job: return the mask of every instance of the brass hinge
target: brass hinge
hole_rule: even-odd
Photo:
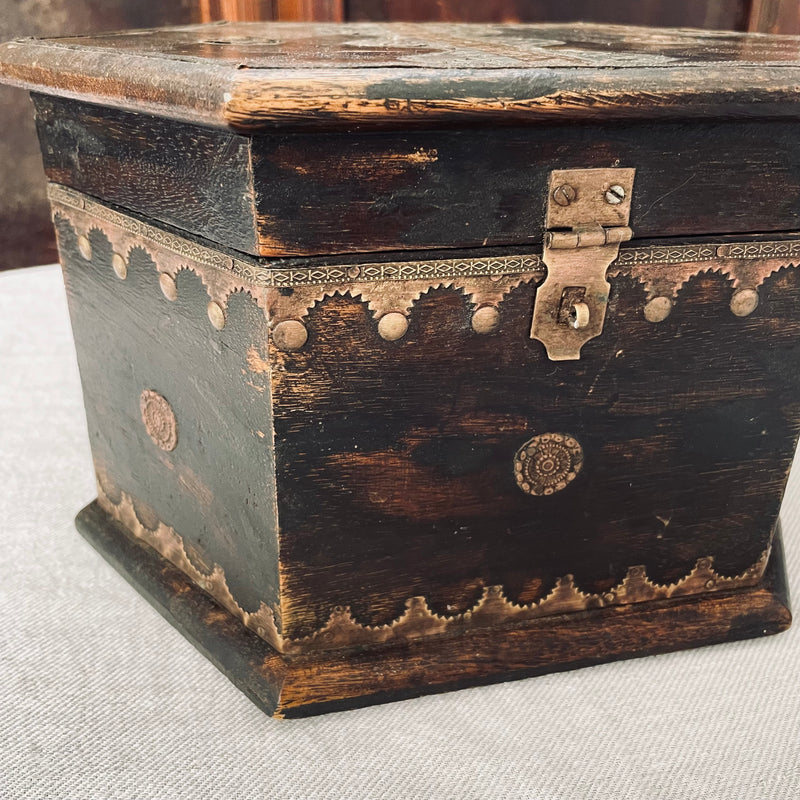
[[[554,170],[550,176],[546,216],[543,260],[548,269],[547,277],[537,290],[530,336],[544,344],[548,357],[554,361],[579,359],[582,345],[602,333],[610,287],[605,276],[608,268],[618,255],[620,243],[631,239],[632,231],[628,226],[635,169],[629,168]]]

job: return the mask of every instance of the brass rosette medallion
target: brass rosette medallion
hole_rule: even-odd
[[[178,438],[177,433],[177,421],[173,410],[166,398],[152,390],[148,389],[143,391],[140,397],[140,407],[143,423],[148,434],[156,445],[164,451],[173,451],[177,445]]]
[[[524,492],[536,496],[550,495],[563,489],[576,478],[583,465],[583,451],[576,439],[569,435],[560,433],[546,433],[534,437],[527,442],[517,451],[514,461],[514,472],[517,483]]]

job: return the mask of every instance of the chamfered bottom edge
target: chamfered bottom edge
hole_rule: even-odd
[[[202,653],[263,711],[277,717],[299,717],[354,708],[451,690],[523,678],[623,659],[778,633],[790,627],[791,617],[780,524],[776,528],[771,556],[761,583],[749,588],[544,617],[515,626],[480,629],[452,636],[443,635],[366,648],[317,652],[306,655],[282,655],[246,627],[152,548],[137,539],[93,501],[76,518],[76,527],[95,549]]]

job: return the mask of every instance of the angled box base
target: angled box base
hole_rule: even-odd
[[[772,554],[762,582],[756,587],[671,600],[657,601],[541,618],[519,626],[476,630],[464,635],[432,637],[365,649],[338,650],[299,656],[280,655],[151,548],[135,539],[94,502],[86,507],[75,520],[80,532],[154,607],[265,712],[278,717],[299,717],[575,668],[625,658],[641,656],[776,633],[789,627],[791,620],[780,527],[776,531]]]

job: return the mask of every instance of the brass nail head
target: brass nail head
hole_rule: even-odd
[[[405,315],[399,312],[389,312],[380,318],[378,325],[378,331],[380,336],[387,341],[395,341],[403,337],[407,331],[408,327],[408,321]]]
[[[666,319],[671,312],[673,305],[671,298],[663,296],[658,296],[651,299],[645,306],[644,311],[644,315],[647,320],[652,323],[657,323]]]
[[[166,299],[174,302],[177,298],[177,286],[174,277],[166,273],[162,273],[159,277],[159,284],[162,292]]]
[[[297,320],[286,320],[277,324],[272,332],[273,341],[280,350],[287,351],[295,351],[300,349],[304,346],[308,339],[308,332],[304,324]]]
[[[759,302],[758,292],[754,289],[750,288],[744,288],[736,291],[733,295],[730,302],[730,308],[734,315],[741,317],[749,316],[757,307]]]
[[[225,312],[221,305],[215,301],[208,302],[207,313],[209,320],[214,328],[218,330],[222,330],[226,323],[226,317]]]
[[[92,256],[92,249],[90,241],[86,236],[82,235],[78,237],[77,242],[78,248],[81,255],[87,261],[91,260]]]
[[[124,280],[127,275],[127,263],[125,258],[120,254],[114,251],[112,258],[112,268],[119,279]]]
[[[473,313],[471,322],[473,330],[479,334],[490,334],[497,330],[500,324],[500,312],[494,305],[485,305],[480,307]]]

